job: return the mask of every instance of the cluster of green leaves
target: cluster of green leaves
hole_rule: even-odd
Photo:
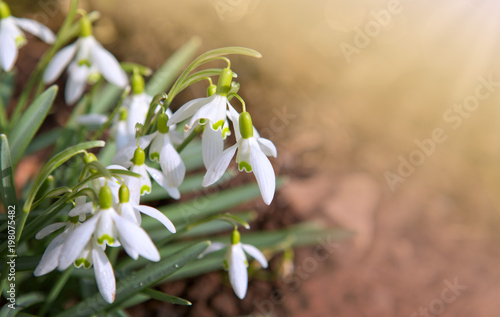
[[[150,299],[154,299],[181,305],[190,305],[189,301],[158,292],[152,287],[166,281],[191,277],[222,268],[222,253],[217,252],[200,260],[196,259],[212,241],[226,241],[228,237],[220,234],[232,231],[231,222],[246,226],[257,217],[253,210],[228,213],[243,203],[259,197],[259,189],[255,183],[228,188],[224,184],[236,175],[229,171],[214,188],[202,189],[203,173],[199,171],[203,164],[201,157],[201,144],[191,135],[179,148],[189,175],[178,189],[192,199],[181,202],[171,203],[167,194],[158,186],[154,185],[151,194],[144,197],[144,202],[160,202],[157,208],[168,216],[177,228],[177,234],[171,234],[158,223],[146,217],[142,224],[159,249],[162,261],[152,264],[143,259],[120,258],[118,247],[106,250],[115,270],[117,281],[116,301],[112,304],[106,303],[97,291],[92,270],[69,269],[64,272],[54,272],[35,279],[32,274],[50,240],[36,241],[33,236],[46,225],[58,221],[64,221],[75,197],[83,193],[92,196],[92,192],[83,192],[80,186],[91,179],[102,176],[108,177],[135,176],[130,172],[103,168],[110,162],[115,150],[113,143],[96,140],[103,134],[128,92],[99,80],[87,95],[77,104],[65,126],[51,129],[43,133],[38,133],[51,109],[58,91],[57,85],[45,89],[40,79],[44,69],[54,54],[78,34],[78,24],[74,22],[78,1],[72,0],[70,11],[54,45],[42,58],[22,93],[9,119],[6,111],[14,91],[14,73],[0,73],[0,197],[5,210],[16,205],[16,231],[15,236],[17,309],[1,308],[0,316],[14,316],[27,308],[30,314],[67,316],[99,314],[124,315],[124,309]],[[237,47],[222,48],[206,52],[189,64],[201,42],[195,38],[188,42],[169,58],[165,64],[156,71],[146,86],[146,93],[156,95],[154,103],[161,99],[167,107],[176,95],[191,84],[220,73],[221,69],[213,68],[195,71],[199,66],[229,54],[238,54],[260,57],[254,50]],[[351,233],[340,229],[326,229],[314,223],[275,231],[242,234],[242,241],[260,247],[270,256],[296,246],[317,244],[319,240],[328,237],[329,241],[344,239]],[[16,187],[13,177],[20,159],[41,150],[54,151],[34,181],[29,182],[22,188]],[[110,119],[99,131],[91,131],[77,124],[77,117],[86,113],[108,114]],[[7,226],[7,214],[0,213],[0,258],[5,259],[8,252]],[[3,260],[0,264],[0,291],[6,297],[8,265]],[[83,152],[100,149],[97,161],[84,165],[82,161]],[[96,173],[82,180],[82,165],[85,172],[92,168]],[[63,309],[71,299],[82,300],[68,310]],[[154,110],[149,112],[146,122],[155,122]],[[97,13],[89,13],[90,20],[98,17]],[[278,178],[279,187],[285,180]]]

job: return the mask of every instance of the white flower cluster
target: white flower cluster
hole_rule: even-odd
[[[152,261],[160,261],[160,255],[152,240],[141,226],[141,213],[157,219],[172,233],[177,232],[171,221],[157,209],[140,204],[140,197],[151,192],[151,178],[167,191],[171,198],[180,199],[179,188],[186,174],[186,168],[177,148],[185,141],[185,132],[201,131],[203,161],[207,171],[203,180],[203,186],[210,186],[222,177],[236,153],[236,161],[239,170],[254,173],[264,202],[269,205],[273,199],[275,191],[275,173],[267,156],[277,157],[277,149],[271,141],[260,137],[242,99],[234,93],[230,93],[233,73],[229,66],[221,71],[217,85],[210,85],[207,97],[195,99],[186,103],[173,113],[164,104],[151,105],[153,98],[144,92],[144,78],[135,69],[132,78],[132,95],[126,99],[114,120],[112,132],[117,147],[117,151],[109,170],[128,170],[140,176],[95,177],[81,188],[74,199],[74,207],[68,213],[69,221],[51,224],[37,233],[36,238],[41,239],[59,230],[64,229],[49,244],[34,272],[35,277],[47,274],[55,269],[64,270],[71,266],[88,268],[93,266],[99,291],[107,302],[111,303],[115,300],[116,286],[113,268],[105,252],[106,248],[122,246],[128,255],[136,260],[140,256]],[[73,104],[82,98],[87,84],[94,84],[101,76],[110,83],[122,88],[126,87],[129,82],[126,74],[115,57],[103,48],[92,35],[92,25],[87,16],[82,14],[78,39],[55,54],[43,73],[43,83],[48,84],[56,80],[67,66],[68,77],[65,87],[65,99],[67,104]],[[48,28],[33,20],[12,17],[6,3],[0,0],[0,67],[6,71],[11,70],[17,58],[18,50],[26,41],[22,29],[31,33],[50,44],[56,42],[56,37]],[[253,257],[265,268],[267,264],[266,258],[259,250],[252,246],[240,243],[239,232],[235,229],[223,266],[229,271],[231,284],[238,297],[244,298],[247,287],[247,262],[244,251]],[[110,120],[106,116],[90,114],[79,117],[80,124],[102,124]],[[243,111],[239,114],[229,102],[235,96],[242,102]],[[232,124],[236,143],[224,150],[224,142],[231,133]],[[98,159],[92,154],[86,154],[84,160],[87,165]],[[159,169],[146,165],[146,150],[150,161],[159,163]],[[175,126],[187,119],[184,133],[177,130]],[[224,246],[215,242],[205,253],[220,249]],[[147,118],[150,107],[154,107],[153,118]],[[143,127],[150,127],[143,131],[136,128],[138,123]],[[90,175],[98,172],[89,168]]]

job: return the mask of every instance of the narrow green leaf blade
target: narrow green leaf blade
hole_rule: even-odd
[[[172,255],[137,272],[132,272],[118,281],[116,291],[116,297],[114,303],[110,305],[97,293],[69,309],[58,315],[60,317],[68,316],[71,317],[78,313],[81,315],[91,315],[105,310],[110,312],[120,306],[122,302],[145,289],[150,287],[179,270],[186,264],[194,260],[211,244],[208,240],[200,243],[192,245]]]
[[[149,296],[150,298],[169,303],[177,305],[191,306],[193,304],[192,303],[184,299],[174,296],[163,293],[149,288],[146,288],[141,292]]]
[[[17,199],[13,177],[13,172],[10,155],[9,144],[6,136],[3,133],[0,137],[0,178],[1,176],[0,185],[0,191],[1,199],[7,213],[8,206],[14,206],[15,209],[18,203]]]
[[[28,307],[41,302],[44,300],[44,295],[38,292],[34,292],[18,297],[16,301],[15,309],[11,309],[7,304],[0,310],[0,317],[10,317],[17,316],[21,310]]]
[[[58,87],[54,85],[49,88],[37,98],[35,100],[29,107],[14,127],[9,135],[9,142],[11,146],[12,164],[16,165],[46,117],[53,103],[58,90]]]

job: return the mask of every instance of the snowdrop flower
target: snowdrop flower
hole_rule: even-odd
[[[188,102],[183,105],[173,114],[168,123],[170,125],[178,123],[190,117],[192,118],[186,126],[187,130],[190,130],[198,123],[206,124],[202,138],[203,159],[207,169],[223,149],[224,127],[226,120],[226,108],[232,108],[227,98],[227,95],[231,87],[233,73],[230,68],[224,68],[221,72],[216,90],[214,85],[209,86],[208,93],[209,97],[195,99]]]
[[[118,213],[123,220],[119,220],[120,226],[117,227],[120,234],[120,239],[124,248],[128,255],[134,259],[138,259],[139,254],[147,258],[144,254],[154,255],[153,246],[155,250],[157,248],[149,243],[150,239],[148,240],[149,236],[145,237],[145,236],[137,232],[143,230],[139,226],[141,222],[141,212],[161,222],[170,232],[175,233],[176,231],[175,227],[171,221],[162,213],[158,210],[149,206],[136,204],[130,201],[130,195],[128,187],[125,185],[120,186],[120,202],[117,208]],[[129,234],[136,232],[136,236],[133,241],[121,238],[120,228],[125,229],[127,226],[131,228],[128,229]],[[127,235],[127,230],[122,233]],[[136,241],[136,239],[142,239],[142,241]],[[142,251],[147,248],[151,250]],[[118,224],[115,219],[115,223]]]
[[[145,152],[141,147],[137,147],[133,155],[132,162],[128,162],[120,163],[125,166],[129,164],[131,171],[142,176],[138,179],[128,178],[126,184],[129,188],[131,192],[139,193],[142,196],[151,192],[151,181],[149,175],[162,187],[163,187],[172,198],[176,199],[180,199],[180,192],[176,186],[172,186],[170,181],[164,176],[162,172],[146,165],[145,162]],[[118,157],[118,161],[123,162],[123,159],[128,156],[124,154]],[[152,138],[157,134],[148,135],[147,141],[151,142]],[[136,198],[131,200],[137,203],[139,202],[137,195]],[[123,149],[128,151],[128,148]]]
[[[229,116],[232,121],[235,128],[236,144],[223,151],[213,162],[208,169],[203,181],[203,186],[208,186],[219,180],[226,170],[237,149],[238,153],[236,159],[240,171],[253,172],[255,176],[262,196],[265,203],[269,205],[273,198],[275,190],[275,176],[273,168],[267,156],[277,157],[276,147],[271,141],[260,137],[252,124],[251,115],[247,112],[242,112],[239,116],[234,109],[229,109]]]
[[[248,275],[247,271],[248,263],[245,252],[258,261],[263,268],[268,268],[268,263],[262,252],[252,245],[244,244],[240,243],[240,235],[239,231],[235,229],[232,233],[231,238],[231,244],[228,246],[222,243],[213,242],[199,257],[203,257],[206,253],[214,252],[224,248],[228,247],[227,251],[225,255],[223,264],[226,271],[228,271],[230,283],[236,295],[242,300],[245,296],[247,291],[248,279]]]
[[[50,29],[38,22],[30,19],[22,18],[18,18],[11,16],[10,9],[6,3],[0,0],[0,66],[3,70],[7,71],[11,70],[18,56],[18,49],[26,43],[26,39],[22,29],[38,37],[45,42],[49,44],[53,44],[55,40],[55,35]]]
[[[67,104],[74,104],[83,94],[87,82],[94,82],[100,74],[109,82],[117,86],[124,88],[128,82],[127,76],[114,56],[102,47],[92,35],[92,24],[85,15],[80,19],[81,31],[79,39],[74,43],[65,47],[55,55],[47,67],[43,77],[43,81],[48,84],[56,80],[61,74],[65,67],[69,64],[68,69],[69,76],[65,91],[65,99]]]
[[[61,253],[63,247],[67,237],[72,233],[79,224],[78,217],[74,217],[65,222],[60,222],[54,223],[44,228],[38,232],[35,236],[36,239],[39,240],[44,238],[63,227],[64,227],[64,231],[51,241],[44,253],[41,259],[34,272],[34,276],[41,276],[46,274],[52,271],[59,266],[59,260]]]

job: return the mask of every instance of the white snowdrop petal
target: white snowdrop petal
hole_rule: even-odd
[[[92,251],[92,256],[94,268],[95,276],[97,284],[99,291],[102,296],[108,303],[112,303],[115,299],[116,287],[116,283],[114,273],[112,266],[103,250],[98,246],[94,244]]]
[[[159,162],[159,159],[161,151],[163,147],[164,142],[164,138],[168,136],[167,135],[162,133],[157,132],[156,137],[152,140],[149,151],[149,156],[150,160]]]
[[[163,188],[167,191],[171,197],[175,199],[179,199],[180,198],[180,194],[177,189],[176,187],[171,187],[169,184],[167,179],[162,172],[155,169],[146,165],[144,165],[145,168],[154,180]]]
[[[200,259],[206,255],[210,253],[215,252],[224,248],[228,245],[223,243],[217,242],[211,242],[211,244],[197,257]]]
[[[148,260],[156,262],[160,260],[160,255],[156,247],[147,233],[140,227],[136,224],[115,214],[113,215],[113,219],[115,223],[118,230],[119,236],[121,241],[124,242],[134,250],[140,255]]]
[[[44,238],[52,233],[65,226],[67,224],[64,222],[58,222],[49,225],[45,227],[41,230],[35,235],[35,239],[39,240]]]
[[[220,179],[226,170],[230,162],[234,155],[237,148],[237,143],[224,151],[215,159],[208,169],[204,177],[202,185],[206,187],[211,185]]]
[[[109,82],[119,87],[124,88],[128,84],[128,80],[126,75],[116,58],[109,52],[102,47],[95,39],[91,49],[92,62],[96,64],[98,69],[105,79]]]
[[[221,120],[225,120],[225,116],[226,108],[227,98],[215,94],[208,98],[214,98],[202,107],[194,114],[189,123],[189,128],[192,128],[200,119],[204,119],[208,120],[207,124],[211,123],[212,125],[216,123]]]
[[[67,46],[56,53],[48,65],[44,73],[43,78],[44,83],[48,84],[53,82],[60,76],[64,69],[70,62],[74,56],[76,52],[78,41],[74,43]]]
[[[63,233],[54,238],[48,246],[43,255],[39,263],[35,269],[33,274],[38,277],[46,274],[54,270],[58,266],[60,254],[64,244],[66,236]]]
[[[175,233],[176,231],[175,227],[171,221],[167,218],[168,217],[158,210],[152,207],[144,205],[135,205],[134,208],[147,215],[161,222],[170,232]]]
[[[268,267],[268,263],[267,260],[261,251],[255,247],[251,245],[245,244],[241,244],[242,247],[244,251],[254,258],[254,259],[258,261],[263,268],[267,268]]]
[[[195,114],[198,110],[208,102],[210,101],[210,97],[208,98],[199,98],[189,101],[183,105],[175,112],[170,116],[169,117],[168,126],[173,125],[178,123],[190,117]]]
[[[58,268],[59,270],[63,270],[70,266],[75,261],[89,241],[96,228],[99,218],[99,214],[98,214],[84,222],[68,235],[60,256]]]
[[[82,115],[77,118],[77,122],[82,125],[87,126],[99,126],[104,124],[108,120],[107,116],[100,114],[85,114],[87,115]]]
[[[212,128],[207,125],[204,129],[202,135],[202,157],[205,166],[207,170],[213,162],[223,151],[224,143],[223,139],[222,130],[220,129],[214,131]]]
[[[246,261],[241,245],[237,244],[231,246],[231,254],[228,265],[229,267],[228,271],[230,283],[236,295],[241,299],[245,297],[247,289],[248,281],[248,277]]]
[[[15,37],[9,34],[9,28],[6,26],[8,22],[5,18],[0,21],[0,41],[1,45],[0,52],[0,66],[6,71],[10,71],[12,68],[17,58],[18,54],[18,50],[17,46],[15,42]]]
[[[88,202],[83,204],[77,205],[72,209],[70,211],[68,215],[71,217],[79,216],[79,215],[88,213],[92,212],[93,208],[93,204],[92,202]]]
[[[260,147],[260,148],[265,155],[277,158],[277,150],[273,142],[267,139],[263,138],[257,138],[257,141]]]
[[[186,171],[186,169],[181,157],[170,142],[166,142],[161,150],[160,155],[160,162],[161,168],[167,181],[167,187],[176,188],[183,182]]]
[[[274,171],[272,166],[269,160],[265,154],[261,150],[257,143],[251,142],[250,159],[250,163],[252,167],[252,170],[255,176],[262,196],[265,203],[268,205],[271,203],[274,196],[276,183]]]
[[[168,194],[171,198],[176,200],[180,199],[180,190],[179,192],[178,188],[172,187],[164,187]]]
[[[133,157],[134,153],[137,148],[137,141],[134,139],[120,149],[116,154],[112,160],[112,164],[119,164],[123,165],[125,162],[129,162]],[[157,132],[151,134],[143,136],[139,138],[139,147],[142,149],[146,149],[157,134]]]
[[[53,44],[56,38],[54,33],[50,29],[44,25],[36,21],[31,19],[21,18],[12,17],[17,25],[24,30],[36,36],[45,42],[49,44]]]
[[[89,69],[85,66],[79,66],[75,64],[70,65],[69,74],[65,89],[65,100],[68,105],[71,105],[78,101],[82,95],[85,89],[86,85],[86,81],[89,74]]]

